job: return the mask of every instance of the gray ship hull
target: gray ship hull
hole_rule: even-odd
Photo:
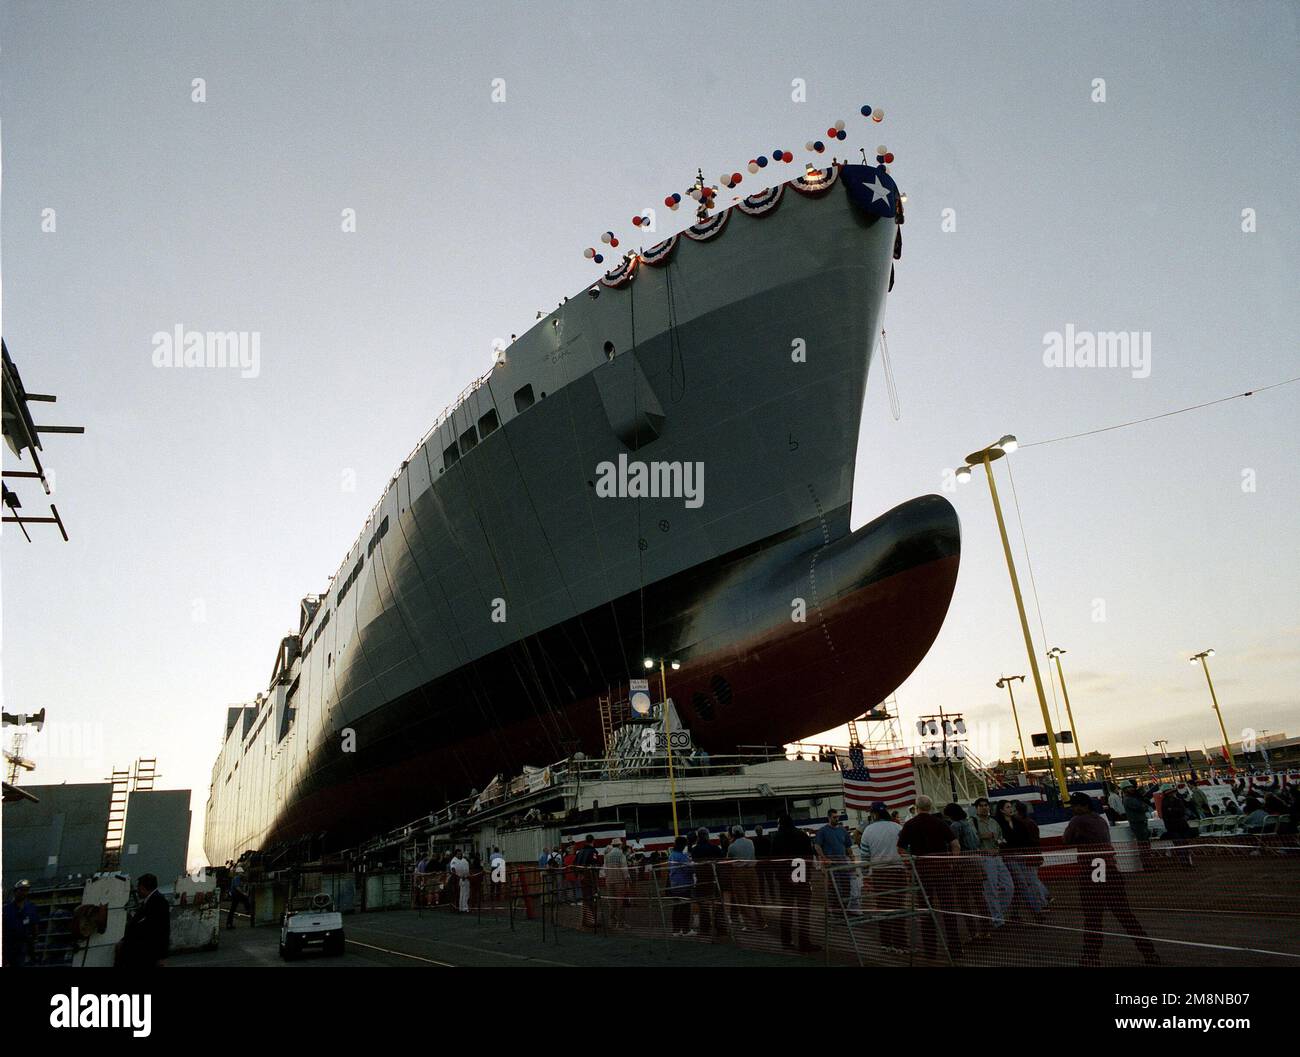
[[[849,507],[866,379],[890,274],[896,224],[856,209],[836,186],[820,200],[786,192],[778,208],[759,218],[733,211],[720,235],[700,243],[681,239],[666,267],[639,266],[631,283],[572,298],[507,349],[505,359],[422,441],[395,478],[260,705],[232,713],[208,806],[207,850],[213,862],[309,832],[350,840],[486,783],[492,774],[601,748],[596,700],[640,674],[642,656],[672,655],[684,663],[670,688],[698,743],[716,753],[740,743],[781,743],[843,722],[886,696],[920,661],[942,622],[955,579],[959,544],[955,513],[938,496],[915,501],[850,535]],[[702,499],[600,495],[600,466],[623,460],[702,467]]]

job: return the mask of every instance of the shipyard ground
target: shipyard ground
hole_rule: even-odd
[[[273,926],[248,927],[246,921],[223,933],[217,950],[174,955],[166,960],[170,967],[253,967],[320,968],[341,967],[634,967],[638,966],[717,967],[823,966],[820,959],[752,950],[725,943],[673,941],[669,950],[663,941],[621,934],[595,934],[564,929],[557,935],[548,927],[544,941],[539,922],[517,921],[513,932],[507,920],[429,911],[395,910],[345,916],[346,953],[332,958],[315,952],[288,963],[278,956],[279,929]]]

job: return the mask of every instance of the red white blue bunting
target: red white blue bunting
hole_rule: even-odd
[[[679,241],[679,234],[674,235],[642,252],[641,257],[646,264],[657,267],[665,266],[671,257]]]
[[[699,242],[708,241],[718,236],[722,231],[730,214],[730,210],[724,210],[705,221],[687,228],[684,233],[688,239]]]
[[[738,204],[738,208],[748,216],[760,216],[772,212],[779,204],[783,195],[784,185],[780,184],[744,198]]]
[[[801,194],[812,197],[819,197],[825,194],[839,181],[839,166],[831,165],[789,181],[790,186]]]
[[[611,288],[621,288],[631,282],[635,272],[637,257],[628,257],[619,266],[602,276],[600,281],[603,286]]]

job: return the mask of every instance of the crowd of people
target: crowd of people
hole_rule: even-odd
[[[955,961],[969,944],[990,938],[1009,922],[1045,923],[1055,900],[1039,873],[1043,863],[1041,834],[1030,803],[979,797],[968,808],[954,802],[937,809],[930,797],[920,796],[905,813],[874,803],[860,831],[834,810],[811,834],[783,815],[774,832],[735,826],[717,836],[705,827],[678,836],[670,850],[649,850],[622,837],[600,843],[594,836],[542,850],[535,863],[542,887],[561,903],[580,907],[583,925],[621,930],[631,926],[634,905],[649,906],[651,894],[665,899],[674,937],[717,936],[776,928],[783,947],[815,951],[810,932],[814,890],[824,887],[833,912],[859,913],[869,908],[878,916],[881,947],[892,953],[908,952],[908,915],[919,916],[921,945],[928,956],[937,956],[939,939]],[[1157,953],[1129,906],[1123,873],[1116,863],[1111,826],[1126,821],[1144,856],[1151,840],[1150,819],[1155,801],[1176,862],[1183,862],[1193,836],[1192,819],[1214,817],[1213,807],[1194,783],[1185,789],[1144,789],[1131,781],[1120,788],[1109,787],[1100,803],[1082,791],[1071,794],[1064,845],[1090,845],[1088,862],[1105,863],[1104,878],[1080,864],[1076,869],[1078,904],[1085,930],[1083,964],[1097,964],[1104,934],[1103,919],[1108,912],[1132,938],[1145,961],[1157,964]],[[450,852],[438,863],[422,861],[416,872],[438,878],[433,888],[448,888],[447,903],[491,878],[502,853],[493,847],[486,872],[471,851],[467,878],[456,877]],[[1294,831],[1298,797],[1283,789],[1267,798],[1247,797],[1242,815],[1246,832],[1260,832],[1271,815],[1282,833]],[[824,883],[817,871],[830,869]]]

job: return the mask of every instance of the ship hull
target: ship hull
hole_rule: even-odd
[[[573,298],[510,346],[501,365],[429,434],[403,464],[301,635],[303,654],[279,673],[264,700],[231,716],[209,797],[205,843],[212,862],[310,833],[345,843],[482,786],[494,775],[602,749],[596,698],[625,688],[646,655],[676,657],[684,665],[669,688],[700,746],[719,753],[739,744],[780,743],[830,728],[882,700],[916,666],[937,633],[950,599],[959,549],[955,516],[945,500],[925,496],[850,534],[849,518],[862,400],[892,267],[896,225],[891,217],[866,215],[837,187],[820,201],[790,193],[767,217],[731,216],[720,236],[695,245],[684,238],[665,267],[641,266],[633,282]],[[600,467],[621,462],[698,467],[703,486],[697,496],[602,494]]]
[[[645,600],[637,593],[551,629],[533,640],[512,645],[403,697],[355,726],[356,740],[370,748],[354,757],[324,752],[313,785],[282,819],[271,840],[321,832],[345,843],[399,823],[485,783],[486,776],[558,760],[576,748],[597,754],[601,743],[598,698],[609,690],[596,673],[636,664],[617,629],[633,623],[642,603],[659,617],[652,641],[672,641],[682,668],[671,673],[668,691],[696,746],[714,755],[736,752],[741,745],[781,745],[840,724],[886,697],[920,663],[942,624],[958,573],[959,527],[952,506],[936,495],[907,503],[855,533],[838,553],[822,543],[819,527],[750,555],[729,556],[657,585]],[[475,704],[532,703],[501,725],[484,726],[474,718]],[[463,700],[465,720],[458,726],[428,709],[430,700]],[[549,710],[534,676],[566,689],[566,704]],[[813,600],[813,579],[824,597]],[[802,600],[805,619],[793,619]]]

